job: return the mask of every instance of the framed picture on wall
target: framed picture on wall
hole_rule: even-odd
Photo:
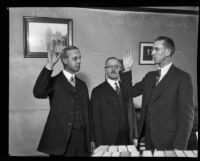
[[[153,56],[151,55],[152,51],[153,43],[151,42],[140,42],[140,46],[139,57],[139,64],[142,65],[154,65],[155,63],[153,59]]]
[[[73,20],[71,19],[52,18],[44,17],[25,17],[24,15],[23,20],[23,28],[24,34],[23,32],[24,42],[24,57],[27,58],[43,58],[47,57],[47,47],[52,41],[57,48],[57,52],[61,52],[64,47],[68,46],[73,45],[73,34],[72,36],[73,30]]]

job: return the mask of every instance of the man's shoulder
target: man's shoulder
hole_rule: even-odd
[[[85,81],[80,78],[76,76],[76,80],[80,85],[87,86],[85,82]]]
[[[175,71],[177,76],[188,77],[190,77],[190,74],[187,72],[179,68],[180,67],[173,66],[173,67]]]
[[[98,85],[94,87],[92,91],[95,92],[101,91],[104,90],[106,83],[105,81],[103,82]]]

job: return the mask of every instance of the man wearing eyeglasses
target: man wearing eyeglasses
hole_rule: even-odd
[[[96,147],[100,145],[127,145],[133,143],[137,146],[137,135],[136,120],[135,111],[132,105],[133,105],[132,99],[128,98],[125,92],[127,90],[125,85],[120,80],[120,70],[123,69],[119,59],[115,57],[109,57],[105,62],[105,69],[106,80],[92,90],[91,98],[93,122],[94,134],[94,138],[96,145]],[[128,55],[124,55],[123,60],[124,70],[126,71],[129,66],[129,59]]]

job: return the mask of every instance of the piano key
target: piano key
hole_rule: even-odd
[[[103,152],[105,153],[101,156],[106,157],[111,157],[112,156],[112,152],[108,151],[107,152]]]
[[[193,150],[193,152],[198,158],[198,151],[197,150]]]
[[[91,156],[94,157],[98,157],[102,156],[104,152],[103,151],[99,151],[95,153]]]
[[[120,156],[120,152],[116,151],[112,153],[112,157],[119,157]]]
[[[130,155],[132,157],[139,157],[140,155],[139,151],[132,151]]]
[[[152,157],[152,152],[149,150],[145,150],[144,152],[143,150],[142,156],[145,157]]]
[[[108,151],[109,146],[107,145],[101,145],[95,149],[94,152],[95,153],[98,151],[104,151],[104,152]]]
[[[190,150],[185,150],[183,151],[187,157],[196,157],[196,155]]]
[[[183,151],[179,150],[174,150],[175,153],[177,157],[186,157],[186,156]]]
[[[119,144],[118,149],[119,152],[128,151],[125,145],[120,145]]]
[[[120,152],[120,157],[129,157],[130,155],[131,154],[127,151],[122,151],[124,152]]]
[[[118,147],[113,145],[109,147],[108,151],[115,152],[119,151],[118,150]]]
[[[129,152],[138,151],[136,147],[133,145],[127,145],[127,148]]]
[[[154,151],[154,152],[153,156],[156,157],[165,157],[164,151],[163,151],[157,150],[159,151]]]
[[[165,150],[165,152],[164,152],[166,157],[176,157],[176,153],[175,155],[174,151],[170,150]]]

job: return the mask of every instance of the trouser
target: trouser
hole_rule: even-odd
[[[117,142],[116,144],[119,145],[126,145],[130,144],[129,135],[129,130],[120,130],[118,135]]]
[[[80,128],[82,129],[72,129],[72,130],[69,141],[64,154],[62,156],[50,155],[49,157],[53,158],[57,157],[74,156],[89,156],[88,149],[87,151],[86,136],[86,129],[84,128]]]
[[[152,140],[151,136],[150,131],[149,123],[146,123],[145,128],[145,138],[146,150],[154,150],[155,148],[153,143]]]

